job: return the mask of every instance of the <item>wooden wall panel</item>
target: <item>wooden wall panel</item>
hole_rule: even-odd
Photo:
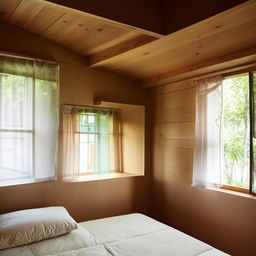
[[[153,113],[155,123],[159,123],[182,122],[189,122],[194,121],[195,115],[194,109],[195,103],[195,98],[192,96],[195,95],[195,87],[169,93],[167,88],[167,94],[164,94],[164,89],[160,88],[157,90],[160,95],[155,96],[154,101],[155,101],[155,105]],[[190,82],[190,87],[195,85],[191,82]]]
[[[153,171],[154,185],[158,182],[163,184],[163,189],[168,190],[169,183],[175,183],[186,184],[190,182],[192,177],[191,173],[191,169],[193,164],[193,149],[190,148],[170,147],[165,146],[159,147],[154,146],[154,150],[153,165],[154,173]],[[169,203],[166,203],[170,200],[166,200],[165,204],[171,207],[173,206]],[[156,219],[161,219],[162,216],[154,216],[158,218]],[[153,205],[157,208],[158,210],[157,204]],[[165,211],[165,207],[163,207],[163,211]],[[154,191],[156,189],[154,186]],[[161,198],[156,198],[159,200]]]
[[[14,11],[18,6],[19,4],[22,0],[10,0],[8,1],[4,0],[0,0],[0,17],[4,19],[8,19]]]
[[[169,123],[159,124],[155,124],[154,127],[155,132],[156,130],[155,136],[155,140],[159,139],[168,141],[169,140],[173,140],[194,139],[194,122],[177,122],[171,123],[167,122]]]
[[[196,92],[195,83],[191,80],[181,82],[172,84],[150,90],[153,98],[153,107],[154,111],[153,120],[153,195],[152,212],[154,217],[174,227],[234,256],[241,256],[254,255],[255,250],[256,224],[255,220],[256,208],[255,199],[225,193],[191,186],[192,182],[193,170],[195,122],[195,98]]]

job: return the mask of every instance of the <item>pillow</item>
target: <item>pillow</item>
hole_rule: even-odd
[[[77,228],[77,224],[64,207],[47,207],[43,208],[32,209],[17,211],[0,215],[0,249],[5,249],[13,247],[27,244],[62,235],[71,232]]]

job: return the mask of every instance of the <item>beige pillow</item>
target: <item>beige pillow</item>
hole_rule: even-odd
[[[0,249],[5,249],[13,247],[27,244],[65,234],[74,230],[77,228],[77,224],[64,207],[47,207],[41,208],[17,211],[5,214],[0,215]]]

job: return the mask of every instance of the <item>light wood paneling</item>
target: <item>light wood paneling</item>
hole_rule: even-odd
[[[191,183],[191,172],[193,164],[193,154],[195,126],[195,91],[194,83],[190,81],[185,81],[183,87],[181,82],[167,85],[163,87],[156,88],[151,91],[153,99],[153,106],[154,111],[153,116],[153,135],[154,159],[153,164],[155,181],[174,180],[181,182],[182,184]]]
[[[162,94],[155,96],[154,101],[154,108],[153,115],[155,123],[161,123],[184,122],[190,122],[195,120],[195,109],[194,111],[195,105],[195,87],[191,88],[185,89],[183,90],[170,92],[166,89],[167,93],[163,94],[163,90],[164,89],[160,88],[156,91],[161,91]],[[171,88],[173,86],[168,86]]]
[[[154,114],[152,118],[153,126],[153,205],[154,217],[161,220],[178,229],[235,256],[246,255],[253,255],[255,248],[255,244],[253,240],[256,234],[256,229],[250,227],[254,221],[254,217],[251,211],[255,211],[255,200],[240,196],[213,191],[209,189],[200,188],[192,186],[195,131],[195,97],[196,88],[193,80],[187,80],[151,89],[151,95],[153,99],[153,104]],[[232,237],[232,243],[227,243],[228,238]]]
[[[45,6],[41,3],[33,0],[27,0],[25,1],[21,1],[19,5],[17,7],[12,13],[8,20],[11,24],[14,24],[30,31],[35,33],[40,34],[51,25],[55,22],[62,16],[66,13],[62,9],[61,11],[52,9],[47,6]]]
[[[192,43],[191,40],[185,38],[183,39],[176,35],[176,33],[146,45],[120,55],[110,59],[103,66],[113,70],[118,69],[119,71],[138,79],[144,80],[151,77],[155,77],[175,70],[193,65],[230,54],[255,46],[256,42],[256,17],[255,21],[238,26],[230,30],[220,32],[219,34],[210,35],[205,38],[198,38],[193,35],[189,35],[195,40]],[[186,31],[181,31],[185,34],[191,34]],[[157,49],[150,50],[153,45]],[[183,41],[188,42],[184,46]]]
[[[193,166],[193,149],[189,148],[167,147],[162,147],[154,146],[153,169],[154,182],[159,182],[165,186],[168,186],[172,181],[178,182],[181,184],[189,184],[191,180],[192,176],[191,170]],[[163,189],[168,189],[168,187],[164,187]]]
[[[103,50],[116,44],[127,40],[135,36],[141,35],[137,32],[132,30],[131,31],[112,26],[108,24],[104,24],[103,22],[95,22],[95,18],[88,17],[84,15],[80,15],[67,13],[45,31],[44,31],[43,35],[49,38],[54,41],[61,43],[84,55],[90,55]]]
[[[193,149],[194,143],[194,122],[180,122],[176,123],[171,123],[155,124],[153,128],[154,131],[153,144],[158,147],[167,148],[176,148]]]
[[[142,87],[156,86],[214,72],[225,69],[234,68],[240,65],[246,65],[256,62],[255,46],[256,42],[256,1],[251,0],[217,15],[164,37],[161,35],[90,14],[42,0],[9,0],[7,4],[0,0],[0,12],[6,13],[1,17],[6,21],[59,43],[89,58],[90,66],[101,66],[118,73],[123,74],[141,82]]]
[[[10,23],[64,45],[74,51],[86,56],[95,54],[136,37],[143,36],[146,38],[149,37],[151,41],[161,37],[161,35],[148,31],[137,28],[113,21],[109,20],[76,10],[70,8],[40,0],[7,0],[9,1],[0,0],[0,13],[2,13],[1,18]],[[137,47],[136,43],[133,48]],[[148,43],[147,39],[144,43]]]
[[[153,42],[124,53],[104,61],[101,65],[107,68],[133,77],[140,80],[147,80],[148,78],[157,77],[169,72],[173,72],[179,69],[206,62],[207,61],[236,53],[236,52],[245,50],[255,46],[256,42],[256,1],[248,1],[248,2],[186,28]],[[229,63],[229,68],[237,64],[235,63]],[[243,60],[242,64],[248,63],[248,60]],[[202,70],[201,75],[206,71]],[[190,72],[189,67],[187,72]]]
[[[252,65],[256,65],[256,48],[252,48],[240,51],[234,53],[205,61],[200,63],[175,70],[169,72],[155,77],[152,77],[143,81],[143,86],[146,87],[155,86],[159,84],[168,83],[186,79],[204,74],[208,74],[214,72],[221,72],[225,69],[230,69],[230,67],[238,67],[243,66],[244,63],[252,63]]]
[[[10,16],[18,6],[19,4],[22,0],[12,0],[8,1],[4,0],[0,0],[0,15],[1,19],[5,19],[5,20],[9,18]]]
[[[122,53],[133,49],[153,41],[155,40],[155,37],[153,37],[146,35],[140,35],[124,42],[122,42],[111,47],[90,57],[89,61],[89,65],[92,67],[99,66],[109,59]]]
[[[173,123],[168,123],[160,124],[156,124],[154,128],[155,132],[155,140],[157,141],[158,139],[167,140],[175,140],[182,139],[180,140],[189,139],[194,139],[194,122],[177,122]]]

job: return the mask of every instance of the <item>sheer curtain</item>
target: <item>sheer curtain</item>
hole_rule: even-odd
[[[50,177],[54,177],[57,164],[58,143],[59,121],[59,104],[58,100],[59,98],[58,75],[58,65],[44,62],[38,62],[38,61],[34,63],[35,67],[35,80],[34,89],[35,93],[34,106],[35,110],[34,111],[35,143],[35,171],[36,178]]]
[[[120,120],[118,111],[100,108],[64,105],[63,110],[63,177],[66,178],[71,178],[84,174],[100,174],[120,171]],[[89,123],[88,118],[93,118],[93,122]]]
[[[254,91],[253,96],[253,133],[252,139],[253,149],[253,160],[250,161],[253,161],[253,167],[254,165],[253,171],[251,177],[252,175],[251,179],[252,177],[251,185],[252,191],[255,195],[256,193],[256,94],[256,72],[251,72],[250,77],[251,75],[251,80],[253,91]]]
[[[115,172],[121,172],[122,168],[121,164],[122,164],[121,158],[122,154],[121,149],[121,119],[120,114],[118,111],[114,111],[110,116],[110,120],[109,124],[110,128],[109,141],[109,150],[110,154],[109,157],[110,167],[110,171]]]
[[[80,137],[79,133],[76,133],[77,128],[79,123],[79,113],[72,113],[71,110],[73,109],[68,106],[64,106],[63,115],[63,162],[63,177],[68,178],[68,177],[79,176],[80,168],[79,155],[80,157]]]
[[[222,148],[221,143],[222,112],[222,88],[221,84],[222,80],[222,76],[218,76],[198,81],[196,92],[196,115],[195,138],[194,158],[193,175],[193,185],[206,187],[219,186],[221,182]]]
[[[29,59],[0,56],[0,168],[0,180],[4,182],[10,182],[20,179],[25,179],[42,180],[54,178],[55,174],[57,153],[58,123],[58,65],[50,63]]]

